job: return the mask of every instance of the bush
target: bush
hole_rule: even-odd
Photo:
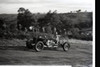
[[[72,38],[84,40],[92,40],[92,35],[88,35],[84,34],[86,35],[80,35],[82,34],[74,33],[76,34],[68,35],[69,38]]]

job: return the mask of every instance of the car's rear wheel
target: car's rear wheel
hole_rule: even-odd
[[[44,43],[42,41],[38,41],[35,46],[35,50],[38,52],[41,52],[39,51],[43,50],[44,46]]]
[[[26,47],[30,49],[34,48],[33,47],[31,43],[30,42],[26,42]]]
[[[66,42],[66,43],[63,44],[63,49],[64,51],[68,51],[70,47],[70,44]]]

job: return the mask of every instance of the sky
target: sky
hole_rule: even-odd
[[[0,0],[0,14],[5,13],[9,14],[13,14],[18,13],[17,11],[20,7],[24,7],[25,9],[29,9],[32,13],[36,13],[40,12],[41,13],[45,13],[49,11],[50,9],[52,11],[57,10],[58,13],[64,13],[72,11],[77,11],[75,10],[81,9],[83,11],[87,10],[88,11],[93,11],[93,0]]]

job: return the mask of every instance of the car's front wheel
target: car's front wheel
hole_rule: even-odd
[[[42,41],[38,41],[35,46],[35,50],[38,52],[41,52],[39,51],[43,50],[44,46],[44,43]]]
[[[68,51],[70,47],[70,44],[66,42],[63,44],[63,49],[64,51]]]

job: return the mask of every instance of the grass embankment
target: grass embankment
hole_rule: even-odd
[[[18,39],[14,39],[8,40],[10,39],[0,39],[0,46],[25,46],[25,41],[27,40],[23,39],[25,40]],[[70,44],[74,44],[72,43],[77,44],[83,44],[92,45],[92,41],[79,40],[75,39],[67,39]],[[63,41],[66,41],[66,39],[63,39]]]

